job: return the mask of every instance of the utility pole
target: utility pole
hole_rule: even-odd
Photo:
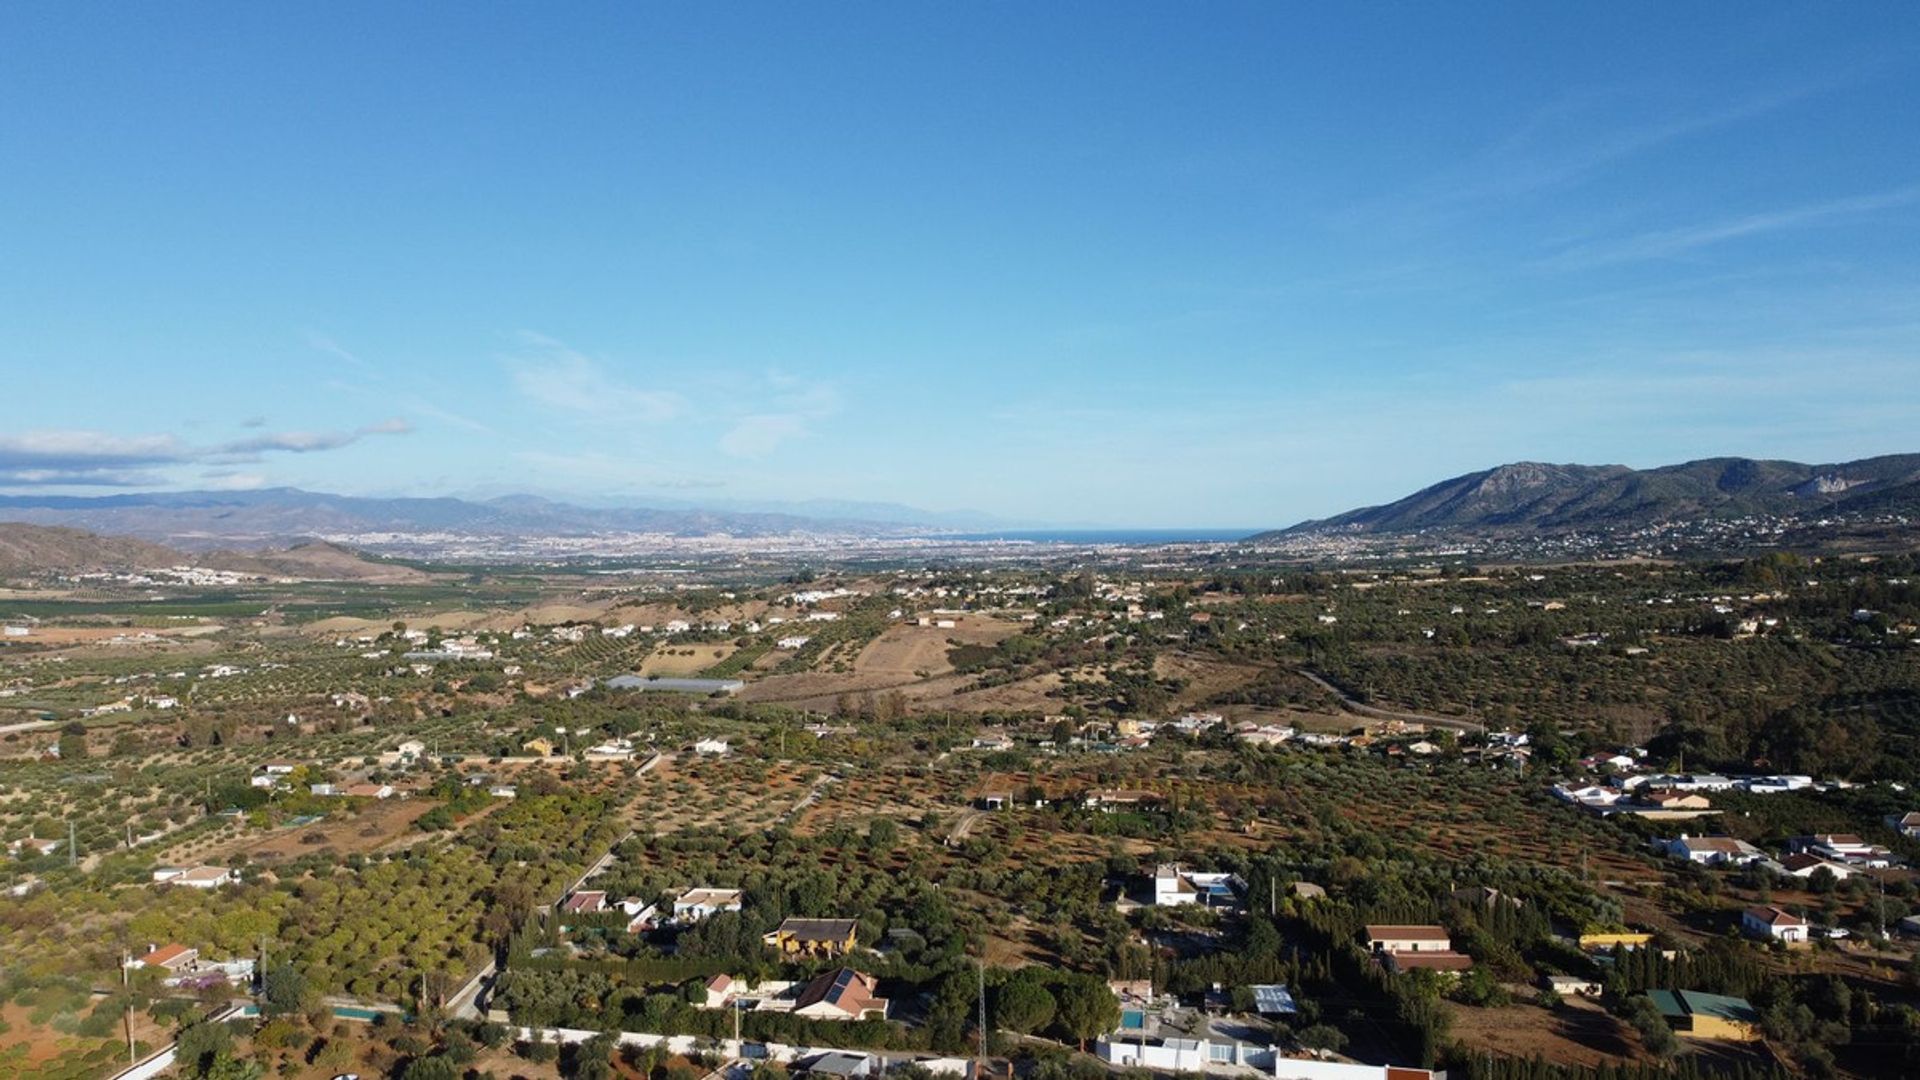
[[[77,866],[78,859],[77,852],[76,827],[74,822],[69,818],[69,848],[70,866]]]
[[[136,1063],[136,1051],[131,1025],[132,1002],[130,993],[126,993],[129,986],[129,969],[131,962],[130,955],[123,955],[122,974],[123,992],[126,996],[123,1018],[128,1050],[130,1067]]]
[[[987,1035],[986,1002],[984,987],[984,959],[976,963],[978,994],[978,1024],[979,1030],[978,1049],[978,1058],[976,1068],[976,1077],[984,1076],[987,1053]]]

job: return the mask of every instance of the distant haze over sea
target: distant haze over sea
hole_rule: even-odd
[[[1024,541],[1038,543],[1063,543],[1145,545],[1176,543],[1216,543],[1242,540],[1262,531],[1257,528],[1185,528],[1010,530],[962,534],[948,534],[943,538],[970,541]]]

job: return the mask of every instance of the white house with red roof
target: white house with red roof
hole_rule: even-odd
[[[884,1019],[889,1001],[876,995],[877,983],[873,976],[846,967],[836,971],[824,973],[807,984],[796,999],[793,1011],[795,1015],[812,1019],[846,1021],[861,1020],[872,1014]]]
[[[1734,837],[1722,836],[1691,837],[1683,834],[1679,839],[1659,842],[1663,850],[1674,857],[1707,866],[1743,866],[1762,861],[1766,858],[1766,853],[1748,842]]]
[[[133,968],[157,968],[173,976],[193,969],[199,957],[198,949],[175,943],[151,947],[144,956],[129,960],[126,966]]]
[[[1809,941],[1810,927],[1807,920],[1775,906],[1754,906],[1746,908],[1742,915],[1742,929],[1748,936],[1763,940],[1785,942],[1791,944]]]
[[[1890,815],[1885,818],[1885,822],[1888,827],[1911,839],[1920,838],[1920,811],[1911,811],[1898,815]]]

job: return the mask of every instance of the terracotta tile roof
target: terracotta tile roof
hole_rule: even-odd
[[[1790,927],[1807,926],[1807,920],[1773,906],[1754,906],[1746,909],[1747,918],[1771,927]]]
[[[171,968],[190,960],[197,955],[197,950],[177,943],[157,947],[140,959],[145,966]]]
[[[1473,964],[1472,957],[1452,951],[1432,951],[1428,952],[1395,952],[1387,954],[1386,961],[1396,970],[1423,969],[1446,971],[1457,971],[1469,969]]]
[[[856,1018],[871,1010],[884,1010],[887,1003],[875,994],[877,983],[871,976],[846,967],[834,972],[825,973],[810,981],[796,1000],[795,1010],[804,1009],[816,1004],[825,1003]]]
[[[1392,940],[1449,941],[1451,936],[1444,927],[1429,925],[1412,925],[1375,924],[1364,927],[1369,940]]]

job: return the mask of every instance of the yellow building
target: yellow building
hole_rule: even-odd
[[[1651,933],[1606,933],[1582,934],[1578,940],[1579,948],[1583,951],[1610,950],[1618,945],[1633,949],[1645,947],[1652,942],[1653,937]]]
[[[784,956],[802,956],[817,957],[840,956],[852,951],[856,944],[857,921],[849,919],[827,919],[787,918],[777,928],[763,938],[764,944],[776,949]]]
[[[1745,999],[1685,990],[1651,990],[1648,995],[1678,1035],[1691,1038],[1736,1041],[1754,1041],[1760,1038],[1758,1013]]]
[[[524,743],[522,749],[545,758],[553,755],[555,747],[551,741],[543,737],[537,737]]]

